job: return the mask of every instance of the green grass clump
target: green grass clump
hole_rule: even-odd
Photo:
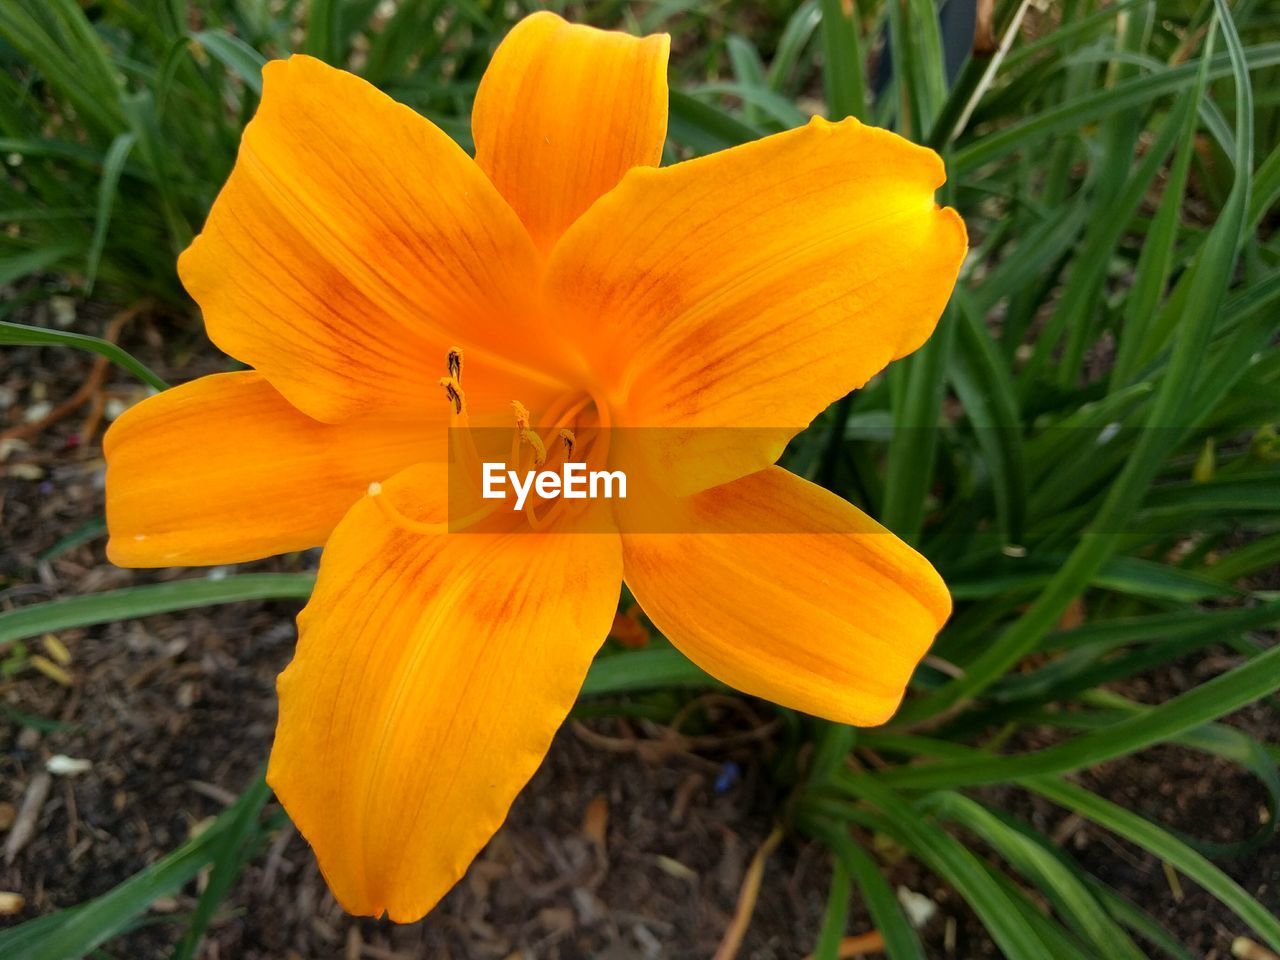
[[[732,3],[692,14],[686,6],[613,4],[566,11],[581,20],[677,32],[670,157],[707,152],[800,124],[814,108],[892,127],[944,153],[950,176],[944,199],[963,213],[975,245],[939,330],[924,348],[824,415],[788,449],[787,464],[856,502],[925,552],[951,584],[958,606],[898,717],[880,730],[855,731],[796,718],[777,758],[776,776],[792,793],[786,824],[831,846],[836,870],[816,956],[834,958],[853,894],[863,897],[893,960],[923,957],[922,945],[884,879],[874,838],[888,838],[957,890],[1008,958],[1189,956],[1148,913],[1087,872],[1031,825],[992,805],[982,786],[1004,783],[1045,799],[1148,851],[1219,899],[1261,941],[1280,951],[1280,920],[1212,862],[1270,840],[1280,805],[1279,746],[1257,741],[1219,719],[1280,689],[1280,649],[1258,640],[1280,622],[1280,594],[1257,586],[1280,562],[1280,351],[1280,255],[1273,206],[1280,193],[1280,20],[1262,3],[1067,0],[1055,16],[1017,0],[996,3],[992,50],[973,55],[948,78],[932,0],[876,3],[807,0],[792,12],[767,9],[748,23]],[[389,17],[369,0],[273,5],[219,1],[81,5],[71,0],[11,0],[0,5],[0,152],[10,157],[1,186],[0,280],[35,298],[45,287],[24,277],[47,271],[122,303],[145,296],[187,310],[172,268],[229,170],[240,131],[255,104],[262,60],[298,48],[354,69],[435,120],[465,144],[470,97],[494,45],[520,11],[491,2],[399,3]],[[1175,834],[1078,785],[1070,774],[1160,743],[1170,743],[1237,762],[1265,787],[1270,817],[1254,835],[1224,846]],[[265,794],[257,786],[211,830],[100,900],[0,934],[5,957],[79,957],[124,928],[152,901],[216,864],[178,956],[190,956],[214,908],[272,824],[258,821]],[[305,595],[306,578],[244,575],[136,588],[0,613],[0,644],[55,629],[240,598]],[[586,683],[592,711],[665,708],[647,692],[699,685],[706,679],[670,647],[603,654]],[[1217,646],[1235,651],[1235,668],[1156,707],[1129,701],[1108,686]],[[1056,746],[1022,751],[1023,730],[1058,730]],[[846,762],[855,746],[886,761],[870,770]],[[8,326],[0,342],[60,337]],[[868,61],[889,56],[894,69],[873,74]]]

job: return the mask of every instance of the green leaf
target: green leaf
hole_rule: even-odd
[[[266,58],[239,38],[220,29],[210,29],[190,34],[190,38],[201,45],[205,50],[241,79],[254,94],[260,96],[262,91],[262,69],[266,62]]]
[[[96,133],[110,138],[125,130],[127,125],[122,102],[122,87],[118,73],[110,61],[107,49],[86,14],[74,0],[7,0],[0,4],[0,36],[14,46],[25,61],[32,65],[52,87],[73,104],[78,114]]]
[[[788,20],[778,41],[774,57],[769,66],[767,81],[771,89],[782,92],[814,33],[825,14],[819,12],[817,0],[803,0]],[[854,62],[861,63],[861,58]]]
[[[1193,62],[1168,69],[1161,73],[1130,79],[1111,88],[1068,100],[1009,127],[976,139],[974,143],[956,152],[950,165],[953,174],[968,173],[1015,150],[1028,148],[1047,136],[1067,131],[1137,105],[1143,105],[1181,89],[1195,76],[1200,64]],[[1253,46],[1243,55],[1245,69],[1262,69],[1280,64],[1280,42]],[[1233,72],[1233,59],[1227,56],[1217,56],[1211,62],[1209,76],[1214,79]]]
[[[106,520],[102,518],[96,518],[83,524],[61,538],[39,556],[40,562],[49,562],[84,544],[91,542],[107,534]]]
[[[1137,815],[1076,785],[1047,778],[1036,778],[1025,784],[1029,789],[1090,820],[1145,849],[1184,874],[1220,901],[1257,932],[1272,949],[1280,951],[1280,920],[1248,894],[1242,887],[1210,862],[1168,832]]]
[[[1172,834],[1140,816],[1073,784],[1048,776],[1019,779],[1018,784],[1092,821],[1141,847],[1182,872],[1219,900],[1255,930],[1273,949],[1280,949],[1280,920],[1219,869]],[[870,747],[888,752],[944,757],[959,762],[966,758],[980,760],[985,753],[956,743],[917,736],[905,736],[867,731],[864,739]],[[851,816],[847,803],[837,800],[821,800],[814,805],[835,815]]]
[[[692,148],[698,154],[705,154],[750,142],[762,136],[762,132],[747,125],[714,107],[674,88],[670,92],[669,137]]]
[[[1006,543],[1017,544],[1021,542],[1026,514],[1026,474],[1023,451],[1021,421],[1017,400],[1009,373],[966,292],[959,289],[954,295],[959,325],[957,348],[951,355],[948,376],[987,460],[1003,536]]]
[[[1238,596],[1238,591],[1214,579],[1139,558],[1126,556],[1111,558],[1089,580],[1089,585],[1136,597],[1189,602],[1215,597]],[[999,562],[984,561],[981,565],[984,572],[976,577],[957,570],[949,575],[948,585],[954,598],[965,600],[987,599],[1009,592],[1030,593],[1054,581],[1055,575],[1067,558],[1061,555],[1045,554],[1014,561],[1003,557]]]
[[[312,0],[307,11],[306,29],[303,47],[305,52],[336,66],[341,66],[343,58],[340,46],[341,21],[339,0]]]
[[[258,821],[261,810],[271,796],[271,792],[261,775],[233,807],[235,812],[211,853],[212,870],[187,927],[173,955],[173,960],[192,960],[219,905],[231,889],[254,849],[253,839],[259,831]]]
[[[839,948],[847,926],[849,907],[849,900],[852,884],[851,872],[844,857],[836,856],[834,864],[833,875],[817,943],[813,953],[813,960],[839,960]]]
[[[1030,5],[1030,0],[1019,0],[1015,3],[1004,2],[996,12],[993,22],[993,30],[1000,36],[993,52],[971,52],[940,110],[927,139],[927,145],[936,150],[943,150],[964,130],[977,104],[995,81],[999,71],[1020,32],[1022,21]]]
[[[582,696],[599,696],[678,686],[717,686],[718,684],[677,650],[669,647],[653,647],[598,657],[591,666],[581,691]]]
[[[1058,363],[1058,384],[1070,388],[1079,377],[1084,354],[1093,326],[1091,322],[1113,253],[1131,219],[1179,137],[1186,137],[1187,117],[1193,114],[1199,101],[1199,89],[1183,97],[1164,124],[1157,138],[1147,147],[1142,161],[1115,195],[1099,198],[1103,206],[1101,213],[1088,226],[1082,244],[1081,254],[1075,259],[1062,297],[1037,339],[1035,354],[1021,375],[1028,383],[1047,360],[1063,333],[1067,335],[1068,343]]]
[[[1110,960],[1142,960],[1143,954],[1095,898],[1089,889],[1060,861],[1056,852],[1039,844],[1031,837],[1011,827],[975,801],[956,793],[948,791],[929,795],[924,808],[957,822],[982,837],[1009,863],[1049,897],[1060,915],[1067,919],[1101,956],[1105,955]]]
[[[830,847],[834,855],[838,877],[855,878],[876,929],[884,936],[886,956],[891,960],[924,960],[925,954],[918,938],[879,865],[862,846],[854,842],[843,828],[820,817],[802,816],[801,826]],[[845,907],[846,914],[832,916],[832,907],[827,908],[831,923],[824,922],[822,935],[815,953],[815,960],[836,956],[835,948],[844,931],[847,912],[848,881],[846,878],[840,904]],[[837,903],[837,887],[834,883],[829,903]]]
[[[915,353],[894,365],[889,374],[893,392],[894,435],[891,439],[881,519],[886,526],[909,543],[917,542],[922,529],[928,490],[931,486],[938,442],[939,425],[946,384],[945,376],[957,328],[962,323],[955,303],[947,307],[931,338]]]
[[[858,778],[874,777],[877,781],[898,788],[927,789],[1004,782],[1045,774],[1075,771],[1165,741],[1233,711],[1280,689],[1280,645],[1250,659],[1246,663],[1154,708],[1099,730],[1042,750],[1009,757],[997,757],[896,768]]]
[[[822,0],[821,7],[824,58],[823,73],[829,119],[837,120],[850,116],[862,119],[866,118],[866,91],[863,73],[864,65],[856,6],[851,4],[846,11],[844,0]]]
[[[43,271],[56,265],[60,261],[74,252],[79,245],[73,241],[65,240],[50,243],[46,245],[9,256],[0,256],[0,285],[11,283],[26,276]]]
[[[1247,68],[1239,42],[1222,0],[1215,0],[1228,45],[1237,89],[1237,150],[1234,181],[1225,209],[1212,228],[1193,267],[1186,294],[1184,317],[1177,330],[1172,354],[1151,405],[1145,426],[1094,515],[1088,531],[1027,612],[995,639],[966,668],[966,674],[906,706],[899,719],[920,718],[948,708],[983,690],[1035,647],[1118,548],[1122,538],[1113,531],[1123,530],[1165,460],[1184,434],[1191,395],[1188,387],[1202,358],[1242,241],[1249,199],[1253,134],[1251,97]]]
[[[697,96],[713,98],[720,95],[728,95],[742,100],[748,122],[759,127],[767,127],[772,130],[793,128],[804,125],[811,119],[790,100],[761,85],[739,83],[711,83],[689,88],[690,93]]]
[[[84,289],[86,295],[91,294],[98,270],[115,202],[118,184],[130,151],[136,142],[136,136],[130,132],[123,132],[114,139],[103,161],[103,174],[100,182],[94,229],[87,260]]]
[[[727,39],[726,46],[736,83],[736,87],[741,91],[745,102],[747,120],[752,123],[760,123],[763,115],[760,109],[749,99],[748,94],[758,94],[762,92],[777,96],[776,92],[768,88],[765,73],[765,69],[758,52],[751,43],[739,35],[733,34]],[[788,99],[778,98],[789,110],[795,110],[794,105]]]
[[[103,339],[73,332],[48,329],[0,321],[0,345],[38,345],[61,346],[88,350],[104,357],[159,391],[167,388],[167,384],[142,363],[118,346]]]
[[[256,573],[225,576],[219,579],[192,579],[125,588],[101,593],[61,599],[0,612],[0,649],[17,640],[46,633],[112,621],[123,620],[216,604],[267,599],[308,599],[314,584],[314,576],[309,574]]]
[[[1152,357],[1165,338],[1154,325],[1159,298],[1172,271],[1180,217],[1193,149],[1197,115],[1193,110],[1184,117],[1184,128],[1165,182],[1157,213],[1145,237],[1129,295],[1126,299],[1115,365],[1111,374],[1112,385],[1121,386],[1133,381],[1139,367]],[[1197,78],[1196,89],[1189,95],[1198,100],[1202,97],[1205,79],[1203,72]]]
[[[1005,956],[1011,960],[1044,960],[1046,946],[999,884],[994,880],[978,857],[957,840],[926,819],[896,793],[867,778],[862,778],[850,786],[856,793],[876,806],[885,826],[925,864],[954,887],[976,912]],[[823,812],[852,813],[839,805],[823,804]]]

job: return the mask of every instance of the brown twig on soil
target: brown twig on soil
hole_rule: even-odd
[[[867,933],[842,939],[837,948],[836,957],[840,960],[851,960],[871,954],[884,952],[885,947],[884,938],[879,931],[874,930]],[[814,955],[810,954],[804,960],[814,960]]]
[[[612,737],[598,733],[576,720],[570,727],[580,738],[594,746],[615,752],[635,753],[650,762],[661,762],[670,757],[679,756],[710,771],[719,771],[720,765],[697,754],[696,750],[720,750],[742,746],[770,738],[781,726],[784,720],[779,716],[753,729],[722,735],[685,735],[667,726],[651,725],[660,732],[657,739],[644,739],[631,735],[624,737]]]
[[[49,794],[52,783],[52,776],[46,771],[40,770],[33,777],[26,790],[16,818],[6,841],[4,853],[6,864],[12,864],[17,855],[34,836],[41,811]]]
[[[661,740],[645,740],[634,736],[626,737],[612,737],[595,732],[579,721],[571,721],[570,728],[579,738],[594,747],[618,753],[634,753],[650,763],[660,763],[671,757],[679,757],[710,771],[719,772],[720,765],[688,750],[678,734]]]
[[[752,728],[762,726],[762,721],[758,713],[740,697],[730,696],[717,692],[711,692],[697,696],[682,707],[671,719],[668,726],[676,732],[681,732],[685,723],[694,711],[708,707],[719,706],[732,710],[743,716]]]
[[[187,781],[187,785],[192,791],[212,800],[226,807],[235,803],[239,799],[236,794],[219,786],[199,780],[193,779]]]
[[[781,827],[775,827],[755,853],[745,875],[733,918],[712,960],[734,960],[744,938],[752,917],[759,892],[767,859],[780,843],[783,836]]]
[[[38,420],[0,432],[0,441],[18,439],[27,440],[37,435],[50,426],[74,412],[99,392],[111,362],[104,356],[95,356],[89,375],[73,395],[57,405],[47,414]],[[124,325],[150,306],[149,301],[143,301],[116,314],[108,323],[102,338],[114,344]]]
[[[74,790],[69,779],[64,782],[64,791],[67,814],[67,849],[74,849],[78,842],[79,819]]]
[[[677,788],[668,818],[670,823],[679,824],[683,822],[691,804],[695,793],[705,784],[705,778],[699,773],[694,772],[688,775]]]
[[[93,437],[101,425],[106,407],[106,400],[102,391],[98,390],[94,392],[89,405],[89,410],[82,421],[78,436],[87,439]],[[83,443],[80,448],[82,457],[91,447],[88,443]]]
[[[276,878],[288,843],[296,833],[296,829],[291,822],[287,822],[272,842],[259,884],[259,890],[263,893],[269,893],[275,888]]]

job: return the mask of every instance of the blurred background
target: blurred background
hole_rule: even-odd
[[[310,590],[316,551],[215,571],[124,571],[104,560],[101,436],[109,422],[152,390],[226,368],[175,276],[175,258],[200,228],[258,100],[263,62],[300,50],[354,71],[428,117],[470,150],[470,102],[495,45],[533,3],[463,0],[0,0],[0,606],[0,956],[8,958],[473,958],[828,957],[1273,957],[1280,948],[1280,850],[1276,847],[1280,592],[1280,241],[1280,7],[1260,0],[824,0],[550,4],[571,21],[672,37],[669,163],[736,145],[827,114],[888,126],[943,153],[951,177],[940,198],[964,215],[973,247],[951,305],[930,344],[824,414],[787,449],[786,464],[855,502],[925,552],[950,583],[958,606],[898,718],[878,731],[842,730],[717,688],[655,633],[626,596],[576,712],[506,825],[439,910],[410,927],[346,917],[327,893],[309,852],[260,781],[275,718],[274,678],[292,654],[294,615]]]

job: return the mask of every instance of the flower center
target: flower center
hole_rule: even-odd
[[[510,530],[513,511],[533,530],[546,529],[562,518],[581,512],[587,505],[583,500],[540,496],[541,490],[521,497],[522,505],[514,509],[508,499],[480,499],[484,487],[485,465],[498,460],[515,475],[535,471],[563,469],[572,463],[581,474],[604,470],[609,458],[611,420],[608,405],[591,390],[565,391],[536,416],[517,398],[511,398],[512,427],[508,431],[473,427],[464,385],[462,349],[454,347],[446,355],[446,374],[438,382],[450,411],[450,515],[447,523],[423,523],[404,516],[381,492],[380,484],[369,487],[379,506],[396,525],[420,533],[456,532],[472,528]]]

